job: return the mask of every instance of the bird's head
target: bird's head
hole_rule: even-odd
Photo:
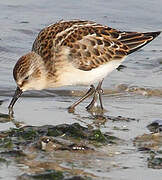
[[[14,105],[17,100],[21,95],[24,91],[31,90],[40,90],[46,88],[46,72],[45,68],[44,63],[40,55],[39,55],[34,52],[30,52],[20,58],[17,62],[13,70],[13,74],[15,81],[17,85],[17,88],[9,106],[9,110],[12,110]]]

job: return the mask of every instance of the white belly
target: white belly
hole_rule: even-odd
[[[97,82],[102,80],[104,78],[115,69],[120,65],[124,59],[123,58],[121,62],[121,60],[115,60],[111,61],[108,63],[100,66],[96,68],[89,71],[84,71],[76,68],[72,65],[66,66],[66,67],[64,66],[59,74],[59,78],[57,84],[54,85],[58,87],[58,86],[73,85],[90,85]]]

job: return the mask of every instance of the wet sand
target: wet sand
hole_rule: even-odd
[[[22,97],[17,102],[14,109],[14,121],[10,121],[6,116],[8,112],[7,108],[16,87],[15,83],[12,76],[12,69],[18,58],[30,50],[37,34],[43,27],[62,19],[84,19],[93,20],[117,29],[131,31],[157,31],[162,29],[162,18],[161,11],[162,3],[160,0],[154,1],[134,1],[122,0],[120,4],[118,1],[88,1],[83,0],[79,2],[73,1],[58,1],[30,0],[26,1],[14,0],[7,0],[0,3],[1,16],[0,43],[0,120],[0,131],[5,131],[16,127],[16,125],[29,126],[37,126],[79,123],[82,127],[90,127],[93,129],[99,129],[103,133],[107,133],[123,140],[124,143],[118,143],[114,145],[104,145],[96,151],[103,152],[103,156],[99,154],[91,155],[68,152],[51,153],[47,156],[42,150],[37,158],[37,162],[34,161],[33,168],[39,164],[40,168],[44,165],[40,164],[40,161],[52,163],[49,169],[53,166],[57,170],[65,171],[68,169],[74,169],[78,174],[89,177],[93,179],[133,180],[140,179],[156,180],[161,179],[161,166],[154,166],[153,163],[156,157],[161,157],[160,151],[154,148],[150,150],[157,152],[155,158],[151,160],[150,152],[141,151],[139,148],[144,148],[144,143],[148,144],[151,132],[147,129],[147,125],[157,119],[162,119],[162,87],[161,83],[162,71],[162,35],[142,49],[126,58],[123,65],[127,66],[119,71],[115,71],[105,79],[103,86],[105,90],[103,101],[104,105],[107,110],[104,115],[105,119],[90,113],[85,110],[85,106],[92,100],[88,99],[78,106],[74,114],[68,113],[67,107],[80,97],[89,87],[65,87],[58,89],[39,91],[32,91],[24,93]],[[30,178],[27,176],[20,177],[25,173],[32,173],[26,170],[31,166],[30,161],[17,161],[13,158],[2,155],[0,157],[5,159],[1,161],[0,176],[3,179]],[[142,137],[142,145],[135,141]],[[147,134],[149,138],[143,138],[143,134]],[[1,147],[0,152],[5,151]],[[49,158],[53,155],[53,161]],[[57,166],[53,163],[57,160]],[[161,143],[157,145],[161,148]],[[69,155],[69,159],[64,158]],[[6,159],[8,163],[3,163]]]

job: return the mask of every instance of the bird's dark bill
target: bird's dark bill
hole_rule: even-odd
[[[8,105],[9,113],[13,111],[13,107],[16,102],[23,92],[18,86],[13,97],[11,101],[9,107]]]

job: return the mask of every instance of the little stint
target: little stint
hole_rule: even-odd
[[[101,86],[104,78],[124,61],[125,57],[130,54],[149,43],[161,33],[159,32],[149,32],[145,33],[135,32],[120,31],[107,26],[90,21],[78,20],[73,20],[71,21],[61,21],[44,28],[44,29],[40,31],[33,44],[32,51],[21,57],[17,62],[13,70],[13,75],[17,85],[17,88],[9,106],[9,113],[12,113],[14,104],[24,91],[31,90],[41,90],[47,88],[53,88],[71,85],[90,85],[90,88],[83,97],[69,107],[69,111],[72,112],[78,104],[88,97],[94,95],[91,103],[86,107],[88,111],[93,107],[96,101],[96,94],[99,98],[101,110],[103,108],[101,96],[103,92]],[[93,84],[97,82],[98,84],[96,89]]]

